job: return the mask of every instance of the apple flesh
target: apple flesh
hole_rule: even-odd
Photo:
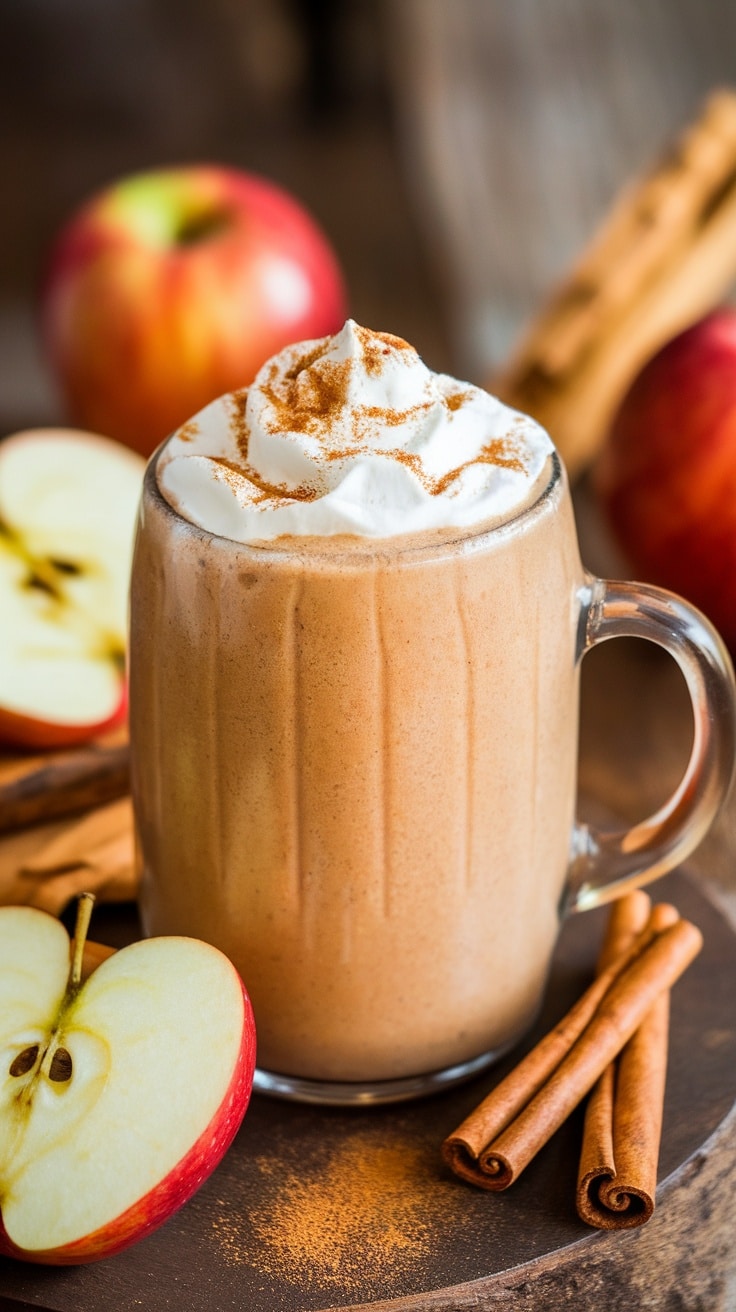
[[[344,283],[336,256],[324,234],[300,203],[273,183],[238,170],[212,165],[160,170],[123,179],[89,201],[64,228],[53,246],[41,296],[42,329],[50,363],[63,390],[72,422],[107,433],[146,454],[218,395],[248,385],[263,362],[291,342],[332,334],[346,318]]]
[[[732,652],[736,652],[736,313],[728,309],[715,312],[672,339],[645,365],[621,403],[593,477],[595,492],[614,536],[634,574],[684,595],[708,616],[721,633]]]
[[[136,513],[145,465],[143,459],[120,444],[96,435],[70,430],[48,429],[16,434],[0,443],[0,742],[35,748],[61,747],[84,741],[122,722],[126,711],[125,661],[128,588]]]
[[[198,940],[176,937],[145,940],[110,955],[85,980],[77,953],[70,973],[70,942],[64,926],[48,914],[26,906],[0,908],[0,1253],[38,1263],[75,1265],[110,1256],[153,1231],[184,1203],[215,1168],[235,1136],[249,1103],[255,1058],[255,1027],[248,995],[233,965],[216,949]]]

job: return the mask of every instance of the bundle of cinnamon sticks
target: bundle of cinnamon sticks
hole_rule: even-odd
[[[736,92],[727,87],[711,93],[698,115],[644,175],[626,183],[586,247],[532,319],[511,358],[488,382],[489,389],[509,404],[533,416],[550,432],[572,477],[590,463],[605,440],[615,410],[641,367],[667,340],[715,307],[728,293],[736,273]]]
[[[60,827],[54,826],[50,835],[44,830],[39,831],[38,845],[16,861],[3,861],[0,865],[0,904],[27,904],[59,916],[69,903],[83,891],[93,891],[100,901],[115,902],[134,900],[137,890],[137,874],[135,862],[132,805],[130,797],[123,797],[117,801],[98,807]]]
[[[702,935],[669,904],[652,905],[647,895],[637,890],[613,904],[594,982],[566,1015],[445,1141],[441,1149],[446,1162],[459,1177],[484,1189],[499,1191],[510,1185],[588,1093],[576,1199],[579,1216],[589,1225],[606,1229],[629,1228],[647,1222],[654,1209],[667,1058],[670,988],[702,948]]]
[[[133,901],[137,890],[129,768],[128,732],[123,728],[85,745],[37,754],[0,755],[0,837],[10,836],[0,858],[0,904],[28,904],[59,915],[82,890],[93,890],[100,901]]]

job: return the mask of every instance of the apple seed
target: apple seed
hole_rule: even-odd
[[[121,676],[125,675],[126,669],[126,655],[125,648],[118,643],[119,642],[112,640],[106,654],[108,658]]]
[[[36,1044],[28,1047],[18,1053],[12,1062],[9,1069],[9,1074],[14,1077],[19,1077],[28,1073],[33,1067],[37,1060],[39,1052],[39,1045]]]
[[[83,572],[80,566],[67,560],[34,556],[25,546],[19,534],[4,518],[0,517],[0,537],[8,549],[27,566],[28,572],[23,582],[24,587],[45,592],[56,600],[62,600],[63,594],[59,585],[61,576],[75,576]]]
[[[68,560],[50,557],[49,562],[53,568],[60,573],[69,576],[78,576],[83,573],[82,567],[78,563]]]
[[[29,589],[35,589],[46,593],[56,599],[60,599],[60,594],[58,588],[49,578],[42,575],[36,570],[31,570],[23,582],[23,586]]]
[[[71,1079],[73,1065],[71,1055],[67,1049],[61,1046],[56,1049],[50,1065],[48,1075],[50,1080],[58,1083],[67,1081]]]

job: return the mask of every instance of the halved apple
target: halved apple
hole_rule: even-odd
[[[74,430],[48,429],[14,434],[0,444],[0,740],[21,746],[60,747],[86,740],[122,721],[126,710],[125,651],[127,600],[135,520],[145,463],[141,457],[111,439]]]
[[[106,957],[86,979],[83,964],[85,929],[77,930],[71,970],[69,938],[63,924],[47,914],[29,907],[0,907],[0,1253],[39,1263],[81,1264],[114,1254],[150,1232],[177,1210],[210,1174],[231,1143],[248,1106],[255,1062],[255,1026],[247,992],[233,965],[220,951],[198,940],[172,936],[141,941]]]

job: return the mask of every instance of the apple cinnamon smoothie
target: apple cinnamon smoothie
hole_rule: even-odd
[[[130,649],[134,800],[142,873],[142,915],[147,933],[183,933],[211,940],[233,959],[247,984],[257,1018],[259,1069],[313,1081],[366,1082],[397,1080],[489,1058],[526,1030],[539,1003],[555,938],[573,828],[577,742],[576,593],[583,578],[567,485],[546,433],[478,389],[429,371],[404,341],[348,323],[337,337],[294,347],[266,365],[248,391],[221,398],[172,437],[149,466],[135,553]]]

